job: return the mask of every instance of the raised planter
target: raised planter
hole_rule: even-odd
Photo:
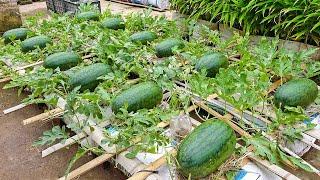
[[[292,50],[299,51],[310,49],[313,48],[318,50],[312,55],[312,59],[315,60],[320,60],[320,47],[318,46],[311,45],[300,42],[287,40],[280,39],[278,46],[280,48],[284,48],[288,50]],[[226,40],[230,38],[236,33],[244,35],[244,32],[238,29],[229,26],[224,24],[217,23],[213,23],[208,21],[202,20],[198,20],[198,23],[204,25],[208,27],[212,30],[218,30],[221,34],[221,39]],[[255,45],[259,43],[260,41],[264,36],[250,35],[250,44]],[[181,19],[189,17],[176,12],[172,14],[172,19],[178,20]],[[275,37],[267,37],[270,41],[278,39]]]

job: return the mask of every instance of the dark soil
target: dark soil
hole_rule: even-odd
[[[44,131],[51,129],[54,124],[59,124],[58,120],[33,124],[25,126],[23,126],[21,122],[25,119],[34,116],[43,112],[37,105],[31,105],[12,113],[5,115],[3,114],[3,110],[14,106],[20,103],[21,99],[26,96],[24,95],[18,98],[16,90],[1,90],[4,84],[0,84],[0,141],[0,162],[1,166],[0,171],[0,180],[33,180],[54,179],[63,176],[69,161],[77,150],[77,145],[73,145],[68,149],[62,149],[44,158],[41,157],[41,149],[37,149],[31,146],[33,142],[39,138]],[[79,179],[105,179],[116,180],[127,179],[119,170],[112,168],[105,170],[103,165],[100,165],[80,177]],[[87,155],[79,160],[74,167],[78,167],[94,158],[92,155]]]
[[[316,82],[319,87],[320,85],[320,75],[318,75],[311,78],[314,82]]]

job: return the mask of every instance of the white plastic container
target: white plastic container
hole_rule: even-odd
[[[132,3],[147,5],[151,5],[160,9],[167,9],[169,6],[169,0],[132,0]]]

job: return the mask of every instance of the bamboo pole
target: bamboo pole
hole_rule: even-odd
[[[110,154],[106,153],[108,154],[104,154],[88,162],[76,169],[71,172],[65,176],[62,177],[58,179],[61,180],[69,180],[77,177],[85,173],[99,165],[105,162],[109,159],[114,156],[114,154]]]
[[[299,178],[276,165],[271,164],[267,161],[259,158],[250,153],[247,157],[250,159],[263,166],[270,171],[284,179],[291,180],[299,180]],[[128,179],[133,180],[143,180],[147,178],[148,176],[152,174],[152,172],[159,168],[161,166],[165,164],[166,162],[165,156],[163,156],[157,160],[146,167],[145,169],[138,172]],[[176,150],[171,150],[169,153],[174,155],[176,152]],[[230,117],[229,115],[225,115],[223,119],[229,119]],[[197,126],[201,124],[200,122],[193,124]],[[251,151],[253,149],[252,145],[251,147],[247,148]],[[239,144],[237,144],[237,146],[242,146]],[[245,160],[246,163],[249,160]]]
[[[274,91],[276,89],[283,83],[289,80],[289,78],[284,78],[280,79],[273,83],[269,88],[269,89],[266,94],[267,95]]]
[[[99,165],[113,157],[117,154],[118,154],[126,150],[128,148],[124,148],[114,153],[107,153],[101,156],[103,156],[103,157],[98,159],[99,160],[95,160],[95,159],[87,163],[71,172],[66,176],[59,178],[59,180],[70,179],[72,179],[81,175],[85,173],[89,170]],[[163,128],[169,125],[169,123],[167,122],[160,122],[156,127]],[[132,141],[134,141],[134,143],[141,141],[141,138],[139,137]],[[101,146],[101,143],[98,144]]]
[[[27,125],[38,121],[45,120],[51,117],[56,117],[64,113],[66,111],[60,108],[55,108],[57,109],[53,109],[49,111],[43,113],[27,119],[23,120],[23,125]]]
[[[251,135],[236,125],[229,120],[231,120],[230,116],[223,116],[221,115],[217,112],[213,110],[209,107],[204,104],[203,102],[196,100],[193,98],[194,103],[200,107],[205,110],[210,114],[225,122],[230,126],[237,132],[242,136],[249,137],[251,137]]]
[[[229,104],[227,105],[231,108],[227,108],[228,112],[240,119],[241,119],[241,112],[236,109]],[[301,141],[314,148],[318,150],[320,150],[320,146],[317,145],[313,143],[308,141],[303,138],[302,140],[301,138]],[[261,120],[267,124],[268,124],[272,123],[268,120],[260,116],[255,116],[248,114],[249,115],[257,118]],[[219,101],[217,102],[224,103],[218,100],[213,99],[209,99],[208,101],[213,103],[219,106],[220,107],[221,107],[220,104],[215,103],[214,101]],[[309,136],[310,138],[310,136],[304,133],[301,134],[304,136]],[[247,120],[246,122],[250,124],[252,126],[254,126],[250,123],[251,122]],[[279,127],[280,130],[284,130],[284,128],[283,127]],[[245,119],[245,117],[242,117],[242,119]],[[244,112],[247,113],[249,112]]]
[[[26,69],[32,67],[43,64],[44,61],[39,61],[37,62],[23,66],[19,67],[17,67],[14,69],[12,70],[17,71],[21,71]],[[10,77],[5,77],[1,79],[0,78],[0,83],[2,83],[7,82],[12,80],[12,78]],[[81,58],[84,60],[86,60],[90,58],[94,57],[94,55],[90,54],[86,55]],[[90,61],[86,61],[84,62],[88,62]],[[1,72],[0,77],[2,74]]]
[[[63,143],[58,143],[42,151],[42,157],[44,157],[54,152],[66,147],[75,143],[79,140],[84,138],[88,135],[84,132],[82,132],[69,138]],[[109,125],[110,125],[109,121],[104,121],[97,126],[101,127],[105,127]]]

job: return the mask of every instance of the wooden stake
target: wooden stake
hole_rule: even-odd
[[[55,108],[57,109],[53,109],[49,111],[43,113],[27,119],[23,120],[23,125],[25,125],[33,123],[39,121],[45,120],[49,118],[50,117],[56,117],[61,115],[65,112],[64,110],[60,108]]]
[[[196,99],[193,99],[194,103],[200,107],[205,110],[210,114],[216,117],[221,120],[222,120],[232,127],[234,130],[242,136],[247,137],[251,137],[251,135],[233,123],[231,122],[231,118],[227,116],[223,116],[221,115],[217,112],[213,110],[209,107],[204,104],[203,102],[195,100]]]
[[[59,178],[59,180],[69,180],[77,177],[85,173],[99,165],[103,163],[115,155],[113,154],[104,154],[90,161],[83,165],[71,172],[66,176]]]
[[[306,134],[318,140],[320,140],[320,130],[318,129],[315,129],[311,130],[304,132]]]

